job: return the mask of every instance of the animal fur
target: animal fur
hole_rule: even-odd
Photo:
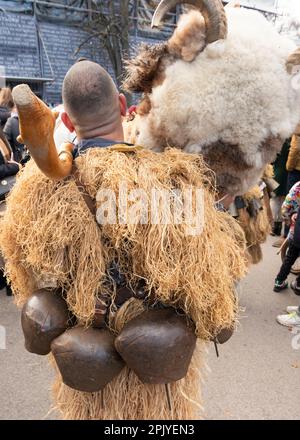
[[[139,129],[138,127],[140,116],[141,115],[135,114],[125,118],[124,119],[122,123],[124,135],[124,141],[130,144],[136,145],[137,140],[139,133]]]
[[[234,195],[243,194],[257,182],[266,164],[272,161],[281,147],[283,142],[294,130],[300,119],[300,91],[292,87],[292,67],[299,58],[291,55],[296,47],[293,42],[278,34],[274,27],[258,12],[244,9],[230,8],[226,12],[228,20],[228,39],[209,44],[201,51],[201,37],[199,42],[199,31],[195,33],[195,41],[188,28],[203,29],[203,17],[198,11],[193,11],[182,17],[177,30],[163,50],[154,48],[144,47],[140,56],[131,61],[125,86],[132,91],[144,91],[149,102],[148,113],[141,115],[138,144],[160,152],[167,146],[175,146],[187,152],[203,154],[209,165],[217,174],[219,184],[225,191]],[[177,47],[186,47],[186,42],[192,53],[186,56],[173,48]],[[160,66],[158,74],[160,80],[157,85],[153,66]],[[138,74],[134,73],[133,67],[137,68]]]
[[[254,217],[250,215],[246,207],[238,211],[239,213],[237,220],[244,231],[247,243],[247,248],[249,255],[249,259],[252,264],[257,264],[262,260],[263,256],[261,246],[266,240],[271,230],[271,223],[268,214],[267,200],[257,184],[243,196],[246,204],[255,199],[261,203],[261,208]],[[265,172],[271,174],[271,170],[269,167]]]

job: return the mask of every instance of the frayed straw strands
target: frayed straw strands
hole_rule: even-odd
[[[186,154],[176,149],[170,149],[161,154],[145,150],[128,153],[107,149],[92,149],[76,160],[80,178],[90,196],[95,200],[99,189],[111,188],[118,195],[120,181],[125,183],[129,191],[136,188],[143,189],[148,196],[153,188],[171,191],[192,188],[203,188],[204,212],[204,229],[199,235],[186,235],[187,224],[114,224],[98,225],[86,205],[72,177],[59,182],[54,182],[45,177],[32,161],[25,167],[7,201],[7,210],[1,225],[0,242],[6,262],[6,269],[18,304],[23,304],[36,287],[56,285],[64,290],[69,308],[76,316],[80,324],[90,325],[94,315],[96,298],[105,286],[107,271],[112,262],[117,262],[128,281],[133,286],[141,279],[145,280],[148,290],[154,292],[156,301],[181,309],[194,321],[198,338],[206,340],[214,336],[220,329],[231,326],[235,320],[238,306],[234,291],[236,282],[244,276],[246,269],[244,235],[240,227],[229,215],[216,211],[214,207],[215,198],[213,176],[198,155]],[[100,394],[87,394],[72,390],[64,385],[59,378],[56,387],[56,402],[66,418],[183,418],[193,418],[199,401],[198,393],[200,381],[199,370],[201,354],[197,348],[187,378],[171,385],[172,397],[174,402],[173,415],[169,413],[164,387],[142,385],[134,373],[125,369],[104,391],[105,409],[101,409]],[[125,311],[121,308],[111,324],[116,334],[128,319],[142,311],[140,304],[134,302],[127,305]]]

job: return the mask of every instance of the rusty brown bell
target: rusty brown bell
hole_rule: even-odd
[[[220,344],[224,344],[225,343],[231,338],[234,333],[234,329],[232,327],[230,328],[225,328],[219,331],[219,332],[216,336],[214,340],[218,343]]]
[[[63,381],[66,385],[74,389],[85,392],[96,392],[101,390],[119,374],[125,365],[123,360],[117,352],[114,346],[114,336],[110,331],[103,329],[76,327],[68,330],[52,342],[51,348]]]
[[[151,309],[146,311],[126,324],[116,339],[115,344],[117,350],[125,361],[128,367],[132,369],[143,383],[158,384],[165,384],[182,379],[186,376],[196,344],[196,338],[194,326],[183,316],[178,315],[174,309]]]
[[[53,340],[67,329],[71,322],[71,317],[67,305],[62,296],[60,291],[41,289],[33,293],[29,298],[23,307],[22,311],[21,320],[22,327],[25,339],[25,347],[29,352],[41,355],[47,355],[51,350],[51,343]]]

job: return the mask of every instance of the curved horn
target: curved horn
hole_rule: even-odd
[[[225,10],[229,8],[240,8],[240,2],[236,0],[230,0],[225,7]]]
[[[294,74],[299,72],[300,70],[300,48],[297,48],[294,52],[290,54],[286,62],[286,68],[289,74]]]
[[[72,152],[73,148],[73,144],[65,144],[62,152],[58,155],[53,137],[55,123],[58,113],[53,113],[30,89],[28,85],[22,84],[15,87],[12,92],[14,101],[18,111],[20,127],[20,134],[19,141],[27,146],[35,162],[42,172],[48,177],[54,180],[60,180],[67,176],[71,173],[73,160]]]
[[[205,21],[207,30],[206,43],[208,44],[221,39],[225,39],[227,35],[227,23],[226,14],[223,6],[221,0],[162,0],[155,11],[152,22],[152,27],[159,27],[164,17],[171,9],[176,7],[179,4],[184,4],[184,3],[192,5],[199,9],[203,16]]]

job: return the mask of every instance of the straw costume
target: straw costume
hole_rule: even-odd
[[[191,419],[199,417],[201,406],[201,380],[203,375],[204,349],[206,341],[224,342],[231,336],[235,326],[238,305],[234,287],[246,272],[244,232],[228,214],[215,210],[214,177],[199,156],[172,149],[159,153],[124,145],[101,149],[95,148],[73,160],[71,143],[64,145],[58,155],[53,139],[55,116],[25,85],[14,88],[13,95],[19,113],[22,142],[27,145],[33,158],[21,173],[7,203],[7,210],[1,226],[0,243],[6,262],[6,268],[18,305],[22,306],[22,323],[27,350],[42,355],[49,355],[57,371],[57,378],[53,389],[55,405],[66,419]],[[99,223],[100,190],[112,189],[120,200],[120,182],[126,183],[128,192],[140,187],[149,198],[153,188],[171,191],[191,188],[203,190],[204,212],[203,230],[197,234],[188,234],[188,222],[155,224],[149,221],[132,223],[124,221]]]
[[[269,164],[265,169],[262,177],[258,185],[255,186],[241,197],[235,198],[233,209],[231,213],[235,217],[242,228],[245,234],[247,245],[247,249],[249,257],[249,262],[256,264],[262,260],[263,256],[261,246],[266,240],[271,231],[272,215],[270,205],[270,195],[275,190],[278,185],[273,176],[273,167]]]

